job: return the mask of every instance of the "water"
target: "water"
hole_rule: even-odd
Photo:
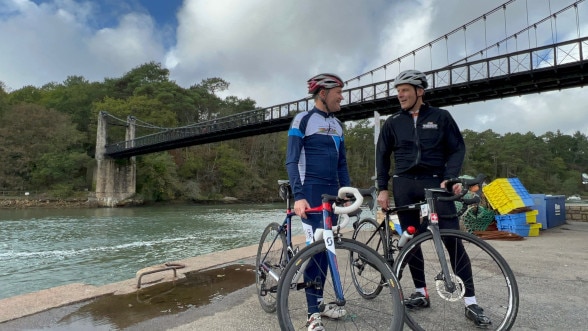
[[[284,220],[283,206],[279,204],[262,204],[258,205],[172,205],[125,208],[0,210],[0,299],[71,283],[84,283],[98,286],[134,278],[136,271],[146,267],[209,253],[258,244],[262,231],[269,222]],[[294,234],[301,234],[301,226],[294,226]]]

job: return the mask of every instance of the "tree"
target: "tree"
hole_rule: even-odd
[[[8,100],[10,104],[15,105],[21,103],[35,104],[39,104],[42,97],[42,94],[40,89],[31,85],[29,85],[21,88],[10,93]]]
[[[7,108],[8,104],[8,97],[7,88],[4,82],[0,81],[0,117]]]
[[[137,126],[136,136],[139,137],[157,132],[161,132],[164,128],[172,128],[177,126],[177,122],[175,114],[170,110],[168,106],[156,99],[150,98],[146,96],[133,96],[126,99],[115,99],[107,97],[102,101],[93,103],[93,117],[97,118],[100,111],[105,111],[119,120],[118,127],[115,125],[111,126],[113,130],[109,130],[108,142],[112,143],[126,140],[125,139],[126,126],[119,126],[125,124],[128,116],[134,116],[142,121]]]
[[[169,70],[161,66],[161,63],[152,62],[147,63],[139,66],[126,73],[122,78],[105,79],[105,85],[109,96],[116,99],[121,99],[128,98],[134,95],[137,89],[142,87],[151,85],[156,83],[169,82]]]
[[[374,175],[375,169],[375,157],[374,134],[374,130],[373,126],[368,119],[364,119],[352,124],[347,124],[345,134],[345,142],[348,166],[353,185],[364,188],[374,185],[374,181],[371,179]]]
[[[177,172],[177,168],[170,154],[165,152],[160,153],[150,154],[139,157],[137,161],[137,191],[145,200],[152,201],[158,201],[173,200],[177,198],[181,195],[181,186],[178,179]]]
[[[83,153],[83,143],[84,135],[76,129],[70,118],[65,114],[36,105],[28,104],[20,104],[10,107],[0,118],[0,170],[2,180],[0,187],[10,187],[14,189],[48,189],[57,182],[58,178],[70,180],[75,180],[76,176],[83,176],[84,181],[89,158],[82,158],[74,156]],[[56,173],[60,171],[66,175],[57,177],[43,175],[44,167],[49,165]],[[53,178],[50,180],[40,180],[49,177]],[[68,167],[63,165],[69,162]],[[78,170],[72,172],[74,168]]]

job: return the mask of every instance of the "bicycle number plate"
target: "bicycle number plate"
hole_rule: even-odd
[[[429,209],[427,204],[423,204],[422,206],[421,204],[420,216],[423,217],[427,217],[429,214]]]

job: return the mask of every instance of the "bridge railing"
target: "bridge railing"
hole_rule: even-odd
[[[511,53],[450,66],[426,72],[431,89],[439,88],[485,80],[518,73],[531,72],[536,69],[553,68],[566,64],[586,61],[586,57],[588,53],[588,37],[577,39],[546,46]],[[170,129],[162,132],[136,138],[131,141],[119,142],[106,146],[106,154],[110,154],[133,148],[175,141],[190,137],[228,130],[244,128],[270,122],[289,120],[298,112],[311,110],[314,105],[312,98],[306,98],[300,100],[213,119],[187,126]],[[393,79],[352,88],[343,91],[343,106],[369,102],[396,96]]]
[[[552,45],[540,47],[522,51],[515,52],[504,55],[492,57],[436,70],[427,73],[430,78],[430,83],[433,88],[439,87],[443,87],[514,74],[526,72],[530,72],[537,69],[553,68],[570,63],[586,61],[588,46],[588,38],[585,37]]]

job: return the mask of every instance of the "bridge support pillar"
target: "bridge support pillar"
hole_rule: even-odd
[[[107,122],[105,117],[109,114],[101,111],[98,117],[96,151],[95,157],[97,164],[95,176],[96,198],[97,205],[101,207],[114,207],[128,203],[131,198],[136,194],[136,162],[135,157],[124,159],[113,159],[105,155],[107,142]],[[135,137],[135,118],[130,115],[127,119],[126,135],[125,140],[130,143]]]

